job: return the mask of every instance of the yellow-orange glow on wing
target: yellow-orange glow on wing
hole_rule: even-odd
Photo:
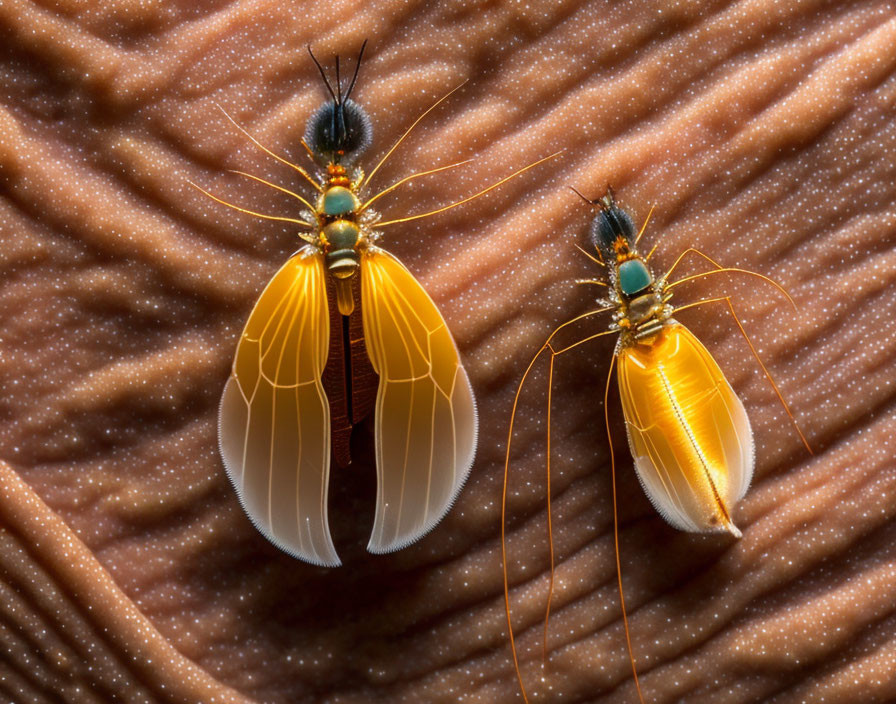
[[[726,531],[741,536],[730,517],[734,506],[745,493],[752,477],[754,458],[753,437],[746,412],[715,361],[700,341],[682,325],[671,320],[652,340],[622,349],[618,356],[618,381],[631,450],[639,478],[646,493],[661,515],[673,525],[684,530],[701,532]]]
[[[363,325],[368,354],[380,378],[376,410],[376,443],[378,490],[375,520],[368,550],[380,554],[399,549],[428,533],[448,511],[469,473],[476,447],[477,419],[472,389],[449,330],[430,297],[402,264],[382,249],[365,252],[361,263]]]
[[[329,327],[323,256],[308,248],[290,258],[268,284],[252,311],[239,341],[232,371],[221,400],[219,423],[219,442],[225,466],[246,513],[260,532],[279,548],[307,562],[328,566],[340,564],[328,528],[327,497],[330,455],[330,425],[328,404],[320,379],[327,358]]]

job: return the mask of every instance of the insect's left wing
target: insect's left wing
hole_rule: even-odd
[[[468,475],[475,451],[478,423],[472,389],[447,326],[428,294],[400,262],[380,249],[370,249],[362,257],[362,306],[365,341],[372,364],[380,377],[376,410],[376,443],[378,490],[374,528],[367,548],[376,554],[394,551],[416,541],[436,525],[450,508]]]
[[[225,467],[246,512],[258,530],[280,549],[308,562],[325,566],[340,565],[330,534],[327,517],[327,497],[330,455],[330,421],[327,401],[320,378],[328,357],[329,325],[323,256],[307,248],[289,259],[269,283],[252,311],[239,342],[232,371],[221,400],[219,420],[219,442]]]

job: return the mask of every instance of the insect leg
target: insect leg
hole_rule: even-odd
[[[309,202],[300,195],[294,192],[254,175],[237,170],[231,170],[232,173],[243,176],[286,194],[296,199],[301,203],[309,210],[313,213],[316,209]]]
[[[604,414],[611,465],[611,476],[613,520],[614,549],[616,564],[617,582],[623,619],[624,632],[635,684],[639,700],[643,704],[644,700],[640,685],[631,639],[623,588],[619,544],[618,513],[616,484],[615,457],[613,446],[613,440],[609,424],[608,397],[612,374],[616,359],[616,353],[612,358],[605,385],[604,402]]]
[[[501,543],[503,582],[508,631],[515,671],[524,701],[528,704],[529,700],[522,677],[511,618],[509,578],[507,567],[506,516],[509,470],[512,437],[516,414],[522,389],[530,373],[540,356],[546,351],[550,351],[549,385],[548,392],[547,455],[548,470],[547,495],[548,517],[548,529],[550,549],[550,588],[545,619],[545,639],[547,632],[547,622],[549,615],[554,576],[554,558],[550,509],[550,412],[554,358],[573,347],[600,336],[616,333],[612,329],[590,336],[576,344],[557,351],[552,347],[551,343],[559,332],[570,325],[585,318],[612,310],[611,305],[584,313],[558,326],[550,335],[531,360],[518,385],[512,407],[510,425],[507,438],[502,496],[501,521]],[[542,657],[546,657],[546,645],[544,645]]]
[[[385,226],[419,219],[431,216],[445,211],[461,205],[477,198],[500,186],[504,183],[541,164],[559,155],[562,152],[558,151],[550,155],[521,168],[498,181],[474,194],[463,199],[431,211],[391,220],[384,222],[377,223],[377,228],[381,228]]]
[[[749,270],[733,267],[725,267],[720,264],[701,251],[694,248],[688,248],[681,253],[672,266],[667,272],[663,278],[667,280],[674,270],[687,254],[693,254],[698,255],[715,267],[714,270],[685,277],[667,285],[668,290],[680,284],[714,274],[723,273],[740,273],[750,275],[758,278],[772,285],[776,288],[784,295],[795,311],[797,310],[796,305],[789,293],[779,284],[774,280],[759,273]]]
[[[465,85],[467,81],[465,81],[440,98],[430,107],[421,114],[410,126],[380,160],[374,168],[359,185],[359,190],[368,184],[374,175],[383,165],[392,154],[422,120],[433,110],[455,92]]]
[[[287,222],[303,226],[312,229],[313,225],[303,220],[280,216],[276,216],[259,213],[255,211],[249,210],[223,200],[215,196],[208,191],[189,180],[186,182],[195,188],[211,199],[221,204],[238,211],[250,215],[263,219],[277,221]]]
[[[397,188],[405,183],[420,177],[451,169],[470,163],[474,159],[468,159],[463,161],[440,167],[412,174],[401,179],[395,183],[379,192],[364,203],[360,210],[362,211],[366,209],[375,201],[382,196]]]
[[[231,123],[261,150],[278,161],[293,169],[303,177],[318,191],[322,190],[321,185],[309,175],[307,171],[301,167],[287,160],[273,152],[262,144],[246,130],[240,125],[219,105],[218,107]]]
[[[573,245],[583,254],[589,259],[596,264],[606,269],[606,265],[600,257],[600,251],[596,250],[598,257],[593,256],[588,252],[577,244]]]
[[[635,242],[636,247],[639,242],[641,237],[646,229],[646,228],[655,209],[655,205],[651,206],[650,210],[641,228],[636,237]],[[656,244],[653,248],[656,249]]]

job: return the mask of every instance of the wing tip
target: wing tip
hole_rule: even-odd
[[[446,505],[440,516],[435,520],[428,521],[421,527],[412,531],[406,531],[404,534],[395,536],[392,540],[387,543],[376,540],[374,536],[378,530],[375,527],[367,546],[368,552],[375,554],[387,554],[396,552],[418,542],[434,529],[448,513],[456,500],[456,495]]]
[[[387,543],[375,538],[376,534],[381,531],[381,526],[375,525],[373,532],[367,546],[367,550],[374,554],[386,554],[399,551],[419,541],[432,531],[446,516],[457,501],[472,467],[472,463],[467,469],[452,495],[444,505],[436,518],[428,520],[420,527],[411,531],[406,531],[402,534],[396,536]]]
[[[455,505],[472,471],[478,445],[478,435],[479,427],[478,408],[469,378],[463,366],[458,364],[459,372],[465,380],[471,403],[472,427],[470,437],[469,454],[460,464],[461,469],[457,474],[458,478],[451,494],[434,518],[430,518],[419,528],[411,532],[407,532],[402,536],[397,536],[387,543],[376,540],[377,533],[382,531],[382,518],[379,504],[373,531],[367,547],[368,551],[374,554],[386,554],[400,550],[422,539],[440,523]]]
[[[734,523],[729,520],[724,527],[736,540],[742,538],[742,533]]]
[[[473,424],[470,455],[462,465],[463,469],[458,474],[458,480],[452,492],[435,517],[428,520],[419,528],[396,537],[387,543],[376,539],[377,533],[382,531],[382,518],[378,507],[374,528],[366,549],[373,554],[386,554],[398,551],[419,541],[429,533],[446,517],[457,501],[471,473],[475,459],[478,442],[478,413],[474,396],[470,391],[473,404]]]
[[[242,493],[234,482],[230,470],[227,468],[227,474],[234,486],[235,492],[244,514],[248,517],[254,528],[269,542],[281,551],[294,558],[315,566],[330,568],[341,566],[341,562],[336,551],[329,534],[326,535],[326,548],[323,552],[317,551],[310,552],[288,541],[282,539],[275,535],[254,516],[247,506]]]
[[[337,554],[328,530],[325,535],[325,550],[310,552],[299,547],[274,535],[262,522],[258,520],[248,505],[241,488],[222,448],[221,455],[227,477],[233,488],[243,512],[255,529],[269,542],[283,552],[294,558],[315,566],[331,568],[341,566],[341,562]],[[323,518],[326,522],[326,514]]]

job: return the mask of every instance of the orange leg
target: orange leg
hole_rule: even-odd
[[[557,156],[562,152],[558,152],[536,161],[516,171],[487,187],[470,196],[455,202],[431,211],[426,212],[382,222],[375,224],[378,229],[386,226],[428,217],[459,206],[482,196],[506,182],[539,165]]]
[[[468,159],[463,161],[440,167],[412,174],[401,179],[395,183],[377,193],[362,205],[361,210],[366,210],[373,202],[404,184],[420,177],[451,169],[470,163],[474,159]]]
[[[619,542],[618,515],[616,484],[615,457],[613,446],[613,440],[609,425],[608,396],[613,369],[616,361],[616,355],[614,354],[607,377],[605,388],[604,401],[605,429],[606,428],[611,464],[611,476],[613,519],[614,550],[616,563],[617,581],[621,607],[625,637],[634,679],[639,701],[644,704],[643,694],[641,690],[637,670],[631,639],[623,588]]]
[[[246,209],[218,198],[206,190],[191,181],[186,182],[216,202],[243,213],[263,219],[277,221],[286,222],[299,225],[311,229],[314,227],[312,224],[300,219],[278,216],[269,215]],[[301,238],[313,243],[314,239],[304,234],[300,233]]]
[[[636,237],[635,242],[635,247],[640,242],[641,237],[645,231],[647,226],[654,211],[656,205],[651,206],[650,210],[643,224]],[[650,254],[656,249],[656,244],[653,249]],[[650,255],[647,256],[648,260]]]
[[[359,190],[368,184],[379,169],[382,167],[392,154],[403,142],[421,121],[433,110],[455,92],[465,85],[467,81],[465,81],[440,98],[430,107],[421,114],[410,126],[380,160],[371,172],[363,179],[359,185]]]
[[[305,169],[281,157],[266,147],[262,144],[246,130],[240,125],[219,105],[218,107],[228,120],[242,133],[259,148],[264,152],[278,161],[294,170],[304,178],[318,191],[322,190],[320,184],[311,177]]]
[[[550,335],[531,360],[520,381],[514,398],[507,440],[502,497],[501,520],[501,543],[502,565],[505,606],[509,637],[515,670],[524,702],[529,702],[520,667],[511,616],[510,593],[507,564],[506,525],[506,516],[509,470],[513,430],[520,397],[525,382],[538,359],[546,351],[550,352],[548,399],[547,446],[547,488],[548,534],[550,549],[550,585],[544,625],[545,641],[543,655],[545,659],[547,650],[546,641],[548,622],[554,579],[554,558],[550,501],[550,413],[552,398],[553,363],[556,356],[590,340],[609,334],[615,334],[615,331],[609,330],[590,336],[563,349],[555,350],[552,345],[553,340],[560,331],[572,324],[586,318],[611,310],[611,306],[584,313],[558,326]]]
[[[309,210],[313,213],[315,212],[315,207],[310,204],[304,197],[290,190],[275,184],[257,176],[244,172],[236,170],[232,170],[232,173],[243,176],[286,194],[294,198],[304,205]]]
[[[795,311],[797,310],[796,305],[789,293],[782,286],[772,279],[756,272],[749,270],[733,267],[724,267],[713,259],[696,248],[688,248],[681,253],[671,267],[665,274],[664,279],[668,281],[675,268],[679,265],[686,255],[691,254],[698,255],[715,267],[714,270],[685,277],[667,285],[666,289],[670,289],[681,284],[715,274],[724,273],[741,273],[756,277],[770,284],[776,288],[784,295]]]

